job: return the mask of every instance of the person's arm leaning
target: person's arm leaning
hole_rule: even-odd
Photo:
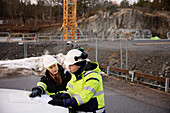
[[[32,93],[30,93],[29,97],[33,98],[37,96],[40,96],[40,98],[42,94],[45,94],[46,86],[45,81],[46,83],[47,78],[44,76],[43,76],[40,81],[40,82],[37,83],[37,86],[32,88]]]

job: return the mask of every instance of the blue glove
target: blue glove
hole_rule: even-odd
[[[57,94],[49,96],[53,98],[53,100],[58,99],[70,99],[71,98],[69,94],[65,93],[59,93]]]
[[[39,96],[41,97],[41,93],[40,90],[36,89],[35,90],[34,89],[30,95],[28,96],[32,98],[34,97]]]
[[[56,106],[61,106],[66,107],[63,102],[63,100],[59,99],[55,99],[51,100],[47,103],[53,105],[53,106],[58,105]]]

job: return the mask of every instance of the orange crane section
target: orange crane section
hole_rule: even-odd
[[[77,13],[77,0],[63,0],[63,23],[61,28],[60,31],[63,30],[63,39],[74,39],[76,38],[77,26],[77,17],[76,19]]]

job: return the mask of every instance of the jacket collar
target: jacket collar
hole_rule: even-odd
[[[73,74],[75,75],[77,79],[78,80],[82,79],[82,74],[86,67],[86,62],[74,73]]]

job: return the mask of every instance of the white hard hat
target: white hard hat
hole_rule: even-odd
[[[57,63],[57,61],[53,56],[49,55],[45,55],[43,59],[43,63],[45,68],[46,68],[56,63]]]
[[[76,57],[80,57],[82,53],[81,51],[76,49],[74,49],[70,50],[67,54],[64,62],[64,64],[68,65],[72,65],[78,62],[84,61],[84,59],[80,58],[76,59]]]

